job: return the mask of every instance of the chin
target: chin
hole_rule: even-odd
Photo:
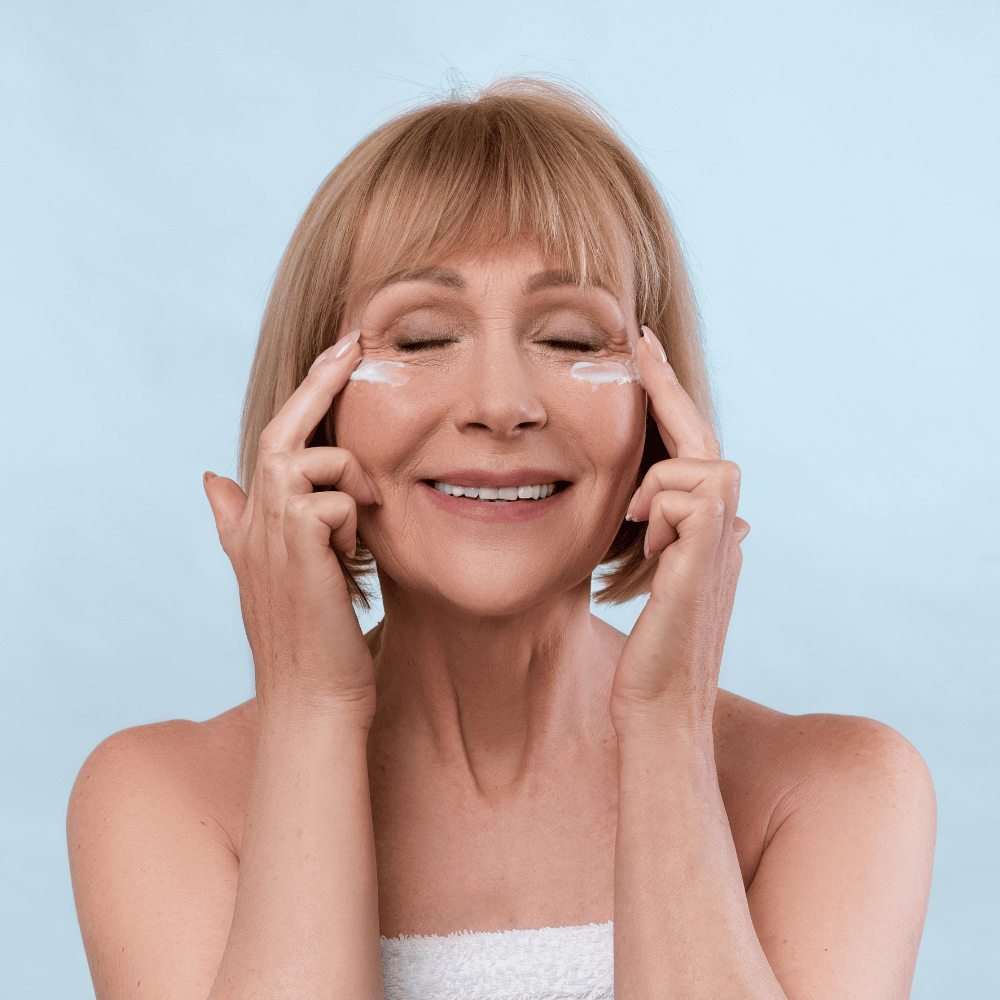
[[[522,615],[559,594],[576,586],[589,575],[586,567],[576,567],[563,573],[554,572],[552,562],[536,555],[531,558],[516,561],[509,553],[503,558],[497,557],[471,560],[467,558],[444,558],[434,561],[417,576],[405,573],[386,573],[405,594],[444,604],[454,613],[472,618],[499,618]]]

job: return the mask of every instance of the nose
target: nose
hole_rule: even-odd
[[[529,361],[522,354],[514,339],[508,336],[482,337],[466,369],[460,395],[462,399],[457,415],[460,429],[485,432],[498,438],[514,438],[528,431],[541,429],[547,421],[546,411],[537,391],[538,387]]]

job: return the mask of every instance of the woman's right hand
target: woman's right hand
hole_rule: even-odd
[[[332,546],[353,557],[355,547],[358,504],[381,503],[381,498],[352,453],[339,447],[309,447],[305,445],[362,358],[355,333],[342,338],[316,360],[304,380],[261,434],[258,460],[248,497],[235,481],[205,473],[205,488],[215,519],[220,540],[237,576],[244,623],[254,658],[258,704],[262,717],[271,707],[322,706],[357,713],[360,723],[370,725],[375,709],[374,664],[358,622],[342,570]],[[335,485],[336,491],[313,492],[313,485]]]

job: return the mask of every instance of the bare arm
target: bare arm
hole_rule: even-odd
[[[623,1000],[669,998],[717,1000],[907,1000],[910,990],[929,894],[935,830],[934,789],[920,755],[897,732],[868,719],[815,715],[795,720],[803,733],[792,748],[796,785],[772,823],[762,860],[746,893],[719,788],[710,742],[667,739],[663,734],[619,740],[620,803],[615,875],[616,996]]]
[[[622,652],[612,687],[610,711],[619,739],[619,805],[615,873],[615,983],[617,1000],[906,1000],[927,904],[934,839],[934,791],[920,756],[895,731],[868,720],[841,721],[841,739],[806,738],[790,768],[798,776],[777,827],[771,832],[751,888],[746,893],[720,789],[714,754],[713,719],[721,660],[749,525],[736,515],[740,476],[738,466],[722,460],[718,441],[675,376],[661,348],[644,327],[644,346],[635,356],[669,459],[651,466],[626,515],[647,522],[646,555],[658,559],[648,600]]]
[[[767,846],[746,896],[757,935],[772,967],[790,1000],[906,1000],[909,996],[929,899],[936,831],[936,800],[931,776],[921,756],[907,740],[888,726],[864,718],[823,715],[798,717],[800,736],[789,751],[797,757],[801,781],[772,821]]]
[[[80,771],[71,794],[67,818],[69,860],[78,917],[97,1000],[132,998],[203,1000],[209,995],[225,946],[236,893],[238,863],[223,818],[209,807],[188,765],[199,757],[198,727],[192,722],[169,722],[122,731],[102,742],[90,755]]]
[[[310,997],[333,994],[367,999],[381,997],[377,888],[365,749],[367,733],[354,718],[304,713],[262,730],[244,829],[242,860],[238,861],[203,766],[214,751],[195,723],[174,722],[124,731],[103,742],[84,764],[71,796],[67,828],[72,878],[81,930],[98,1000],[129,998],[185,1000],[226,997]]]
[[[221,541],[239,580],[243,616],[254,657],[260,732],[239,863],[218,819],[206,772],[211,750],[199,744],[196,724],[184,723],[127,731],[102,744],[85,765],[74,789],[68,819],[71,862],[81,926],[99,1000],[252,998],[378,1000],[382,995],[375,855],[366,761],[367,735],[375,707],[374,667],[331,544],[353,555],[357,502],[379,502],[355,457],[339,448],[306,449],[304,445],[361,358],[355,339],[350,337],[313,370],[262,434],[260,459],[248,497],[230,479],[205,478]],[[314,485],[335,485],[338,490],[314,492]]]
[[[256,767],[245,824],[242,857],[232,925],[210,1000],[339,997],[373,1000],[382,996],[376,867],[366,756],[367,728],[353,719],[307,709],[283,712],[280,718],[263,720]]]
[[[615,997],[626,1000],[786,1000],[756,936],[745,897],[739,863],[718,784],[710,733],[706,740],[667,738],[662,734],[619,736],[619,802],[615,865]]]

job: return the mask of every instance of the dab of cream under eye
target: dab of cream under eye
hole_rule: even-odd
[[[572,365],[571,376],[590,383],[592,390],[596,390],[598,386],[612,384],[621,385],[633,382],[641,382],[637,368],[631,360],[623,363],[614,362],[604,363],[578,362]]]
[[[404,384],[409,380],[404,373],[406,367],[405,363],[381,360],[362,359],[361,363],[350,376],[348,380],[387,384],[391,386],[399,386]]]

